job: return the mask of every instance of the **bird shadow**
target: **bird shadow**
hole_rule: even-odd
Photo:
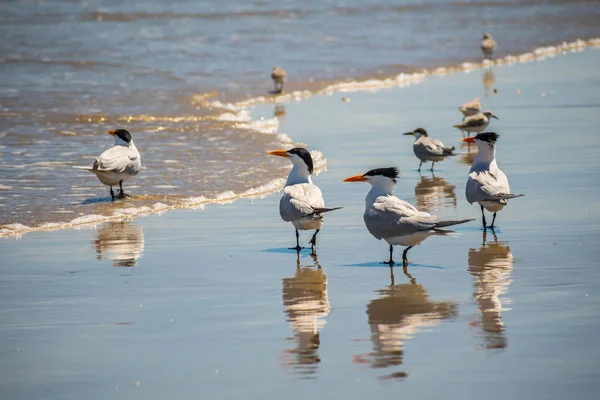
[[[343,264],[340,266],[344,267],[374,267],[389,268],[389,264],[382,262],[363,262],[365,263]],[[422,264],[414,263],[410,263],[406,266],[409,268],[416,267],[421,268],[442,269],[446,269],[441,266]],[[402,263],[396,263],[393,267],[403,267]]]
[[[81,203],[83,205],[92,204],[107,203],[111,203],[113,200],[109,197],[94,197],[96,198],[91,198],[83,200]]]
[[[298,253],[295,249],[291,248],[268,248],[270,249],[265,249],[261,250],[261,251],[269,253],[288,254],[298,254]],[[303,247],[300,251],[299,253],[302,254],[310,255],[311,251],[310,247]]]
[[[276,95],[274,96],[278,95],[283,94],[283,90],[270,90],[267,92],[271,95]]]

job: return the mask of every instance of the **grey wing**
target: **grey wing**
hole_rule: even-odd
[[[284,189],[284,193],[280,201],[280,214],[282,219],[287,222],[298,220],[304,217],[310,216],[314,211],[315,208],[322,208],[325,206],[321,191],[316,185],[310,184],[298,184],[289,186]]]
[[[92,168],[99,171],[113,172],[120,173],[125,172],[134,175],[140,171],[141,167],[141,160],[138,152],[130,148],[122,146],[114,146],[101,154],[95,161]]]
[[[511,194],[507,179],[502,171],[498,170],[495,175],[488,171],[482,172],[473,171],[469,175],[465,191],[466,197],[469,203],[480,201],[491,201],[496,200],[501,201],[503,195]]]
[[[367,228],[372,235],[379,239],[402,236],[417,232],[434,228],[436,223],[439,221],[437,217],[427,213],[418,211],[413,205],[393,196],[381,196],[376,200],[374,204],[365,211],[364,218]]]
[[[476,127],[480,126],[485,123],[484,119],[483,118],[478,116],[479,117],[473,118],[467,118],[461,125],[464,127]]]

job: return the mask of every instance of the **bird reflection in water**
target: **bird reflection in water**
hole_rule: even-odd
[[[391,285],[377,292],[381,296],[371,301],[367,306],[368,323],[370,328],[373,352],[362,355],[358,355],[353,358],[354,362],[366,364],[375,369],[390,368],[396,367],[394,371],[381,376],[381,380],[400,379],[407,377],[407,373],[397,368],[403,364],[404,355],[403,350],[405,341],[411,339],[421,328],[436,326],[443,320],[457,316],[457,304],[452,302],[436,302],[429,300],[427,292],[422,285],[417,283],[404,266],[403,271],[411,283],[395,285],[393,271],[391,267]]]
[[[286,113],[285,106],[282,104],[276,104],[274,108],[274,112],[273,114],[275,118],[285,117]]]
[[[447,205],[451,205],[456,209],[457,201],[455,191],[455,186],[450,184],[443,178],[437,177],[432,173],[430,177],[420,175],[420,180],[415,186],[415,196],[417,204],[417,208],[422,211],[430,211],[434,209],[442,208]]]
[[[490,349],[504,349],[507,345],[504,326],[501,317],[501,312],[507,310],[503,306],[500,296],[505,294],[512,281],[513,257],[509,247],[502,242],[498,242],[494,232],[494,243],[486,243],[486,232],[483,231],[483,245],[478,249],[470,249],[468,255],[468,271],[474,278],[474,290],[473,297],[478,303],[481,321],[472,322],[471,326],[481,329],[485,348]]]
[[[97,238],[94,243],[98,260],[107,259],[113,260],[113,266],[118,267],[132,267],[136,266],[137,260],[142,256],[144,245],[144,238],[142,226],[125,221],[104,222],[97,231]]]
[[[489,68],[485,68],[482,77],[482,83],[485,90],[486,97],[490,97],[493,93],[496,93],[495,84],[496,86],[496,80],[495,75],[493,70],[490,66]]]
[[[298,255],[296,269],[294,277],[283,279],[282,297],[287,319],[294,333],[293,339],[296,343],[296,347],[285,351],[283,359],[285,364],[292,367],[294,372],[304,378],[313,377],[321,360],[319,355],[320,337],[319,332],[327,322],[323,319],[330,313],[330,306],[327,293],[327,276],[319,264],[316,256],[311,256],[314,264],[307,266],[302,266]]]

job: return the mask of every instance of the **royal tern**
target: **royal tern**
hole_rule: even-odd
[[[309,151],[303,148],[294,148],[289,150],[280,150],[268,152],[272,155],[288,158],[292,162],[293,167],[288,176],[280,203],[280,214],[282,219],[287,222],[291,222],[295,226],[297,246],[294,249],[299,252],[302,248],[299,244],[299,234],[298,230],[316,230],[310,241],[312,254],[316,254],[316,237],[322,227],[323,219],[323,213],[339,209],[342,207],[326,208],[324,202],[321,191],[317,186],[312,183],[311,176],[313,172],[313,162]]]
[[[274,83],[275,90],[273,91],[276,93],[281,93],[283,92],[283,88],[286,80],[287,75],[285,71],[281,68],[277,66],[276,66],[272,69],[271,76],[271,77]]]
[[[481,112],[481,104],[480,99],[477,97],[472,100],[466,103],[459,107],[458,106],[459,111],[463,114],[464,117],[468,117],[474,115],[475,115]]]
[[[492,37],[493,36],[489,33],[484,33],[483,38],[481,42],[480,47],[485,59],[491,59],[492,55],[496,48],[496,43]]]
[[[103,152],[95,161],[91,167],[74,167],[87,170],[95,174],[102,183],[109,186],[112,200],[116,199],[112,187],[118,184],[120,189],[119,198],[123,198],[126,196],[123,190],[122,183],[128,180],[139,173],[141,169],[141,157],[135,145],[131,135],[127,130],[123,129],[109,130],[107,133],[115,138],[114,146]]]
[[[484,132],[472,137],[464,138],[462,142],[476,143],[478,150],[470,169],[465,191],[466,197],[470,204],[476,202],[481,206],[483,228],[486,229],[486,221],[484,213],[484,208],[490,212],[493,212],[493,218],[492,223],[489,227],[493,229],[497,212],[503,209],[510,199],[523,196],[523,194],[511,194],[508,180],[506,176],[496,163],[495,154],[495,147],[499,135],[493,132]]]
[[[420,172],[423,162],[432,161],[431,171],[433,171],[434,164],[445,159],[445,157],[452,155],[455,148],[454,146],[450,147],[446,147],[440,140],[434,138],[430,138],[424,128],[418,128],[411,132],[404,133],[404,135],[413,135],[416,139],[413,144],[413,150],[416,157],[420,160],[420,164],[418,170]]]
[[[393,245],[407,246],[403,253],[403,265],[408,265],[407,251],[414,246],[419,244],[428,237],[434,235],[442,235],[453,232],[441,228],[464,223],[474,219],[447,221],[440,221],[438,217],[425,212],[421,212],[408,202],[404,201],[393,195],[394,190],[400,173],[396,167],[373,169],[362,175],[357,175],[344,179],[344,182],[369,182],[372,187],[366,198],[366,206],[363,218],[369,232],[377,239],[383,239],[389,244],[390,260],[384,263],[394,266],[393,255]]]
[[[490,111],[487,110],[482,113],[470,116],[465,118],[462,123],[452,126],[455,128],[457,128],[464,132],[465,131],[470,133],[472,132],[479,133],[486,129],[490,122],[490,118],[500,119]]]

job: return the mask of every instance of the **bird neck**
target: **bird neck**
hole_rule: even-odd
[[[493,162],[495,165],[495,144],[491,144],[487,142],[479,142],[478,145],[478,152],[473,161],[471,170],[485,168],[483,169],[488,169]]]
[[[367,195],[366,202],[369,204],[373,203],[378,197],[382,196],[393,195],[395,189],[397,185],[394,181],[388,178],[382,177],[374,177],[368,182],[372,185],[371,189]]]
[[[303,164],[298,164],[294,163],[293,167],[288,176],[285,186],[288,186],[297,184],[308,183],[312,183],[311,177],[307,167]]]

